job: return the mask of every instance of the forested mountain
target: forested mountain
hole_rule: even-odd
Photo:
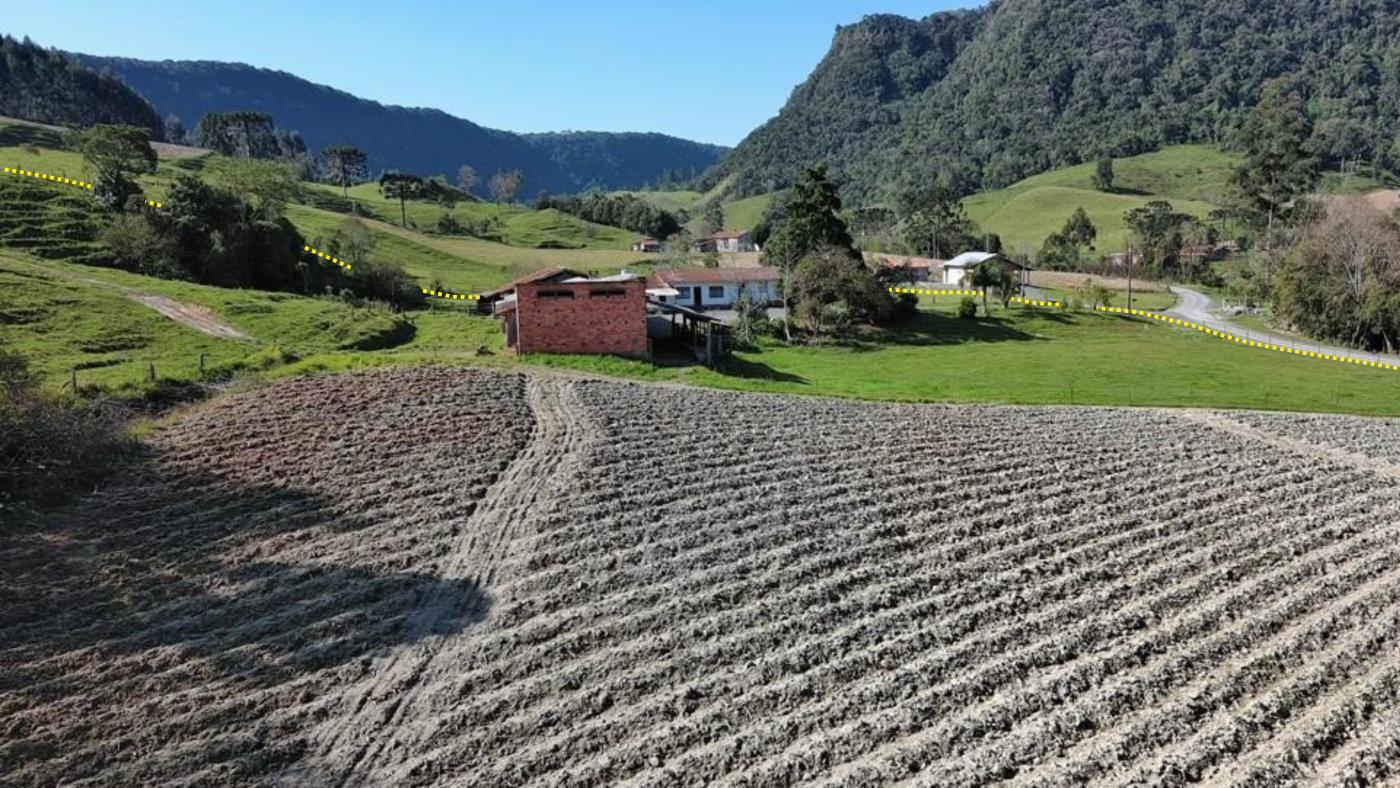
[[[1400,169],[1400,4],[1387,0],[1000,0],[975,10],[938,13],[919,21],[878,15],[838,29],[830,51],[777,116],[751,134],[706,178],[708,186],[728,177],[736,194],[764,192],[791,183],[800,167],[825,159],[852,199],[873,199],[896,194],[912,185],[939,178],[960,192],[1004,186],[1031,174],[1109,154],[1133,155],[1178,142],[1228,143],[1269,79],[1294,76],[1307,96],[1316,149],[1326,165],[1360,159]]]
[[[233,63],[197,61],[146,61],[75,54],[75,58],[96,68],[107,68],[144,96],[164,115],[176,116],[190,129],[209,111],[248,110],[269,113],[279,128],[297,130],[313,152],[332,144],[353,144],[369,152],[371,173],[390,168],[425,174],[455,174],[461,165],[470,165],[485,178],[497,171],[519,168],[525,175],[525,191],[577,192],[592,186],[607,189],[638,188],[661,177],[667,171],[702,172],[720,159],[727,149],[659,134],[576,132],[525,135],[490,129],[437,110],[383,105],[282,72]]]
[[[4,35],[0,40],[0,114],[45,123],[78,126],[85,126],[97,123],[123,123],[146,128],[157,136],[162,128],[161,118],[146,100],[118,79],[106,74],[100,74],[51,50],[45,49],[25,39],[21,41]]]

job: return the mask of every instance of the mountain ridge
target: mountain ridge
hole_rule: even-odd
[[[354,144],[369,152],[371,170],[396,169],[453,177],[459,165],[471,165],[484,180],[496,171],[517,168],[525,173],[527,191],[573,192],[591,188],[636,188],[666,176],[698,174],[717,162],[729,149],[652,132],[596,132],[582,131],[519,133],[486,127],[435,108],[384,104],[277,69],[213,60],[152,60],[67,53],[69,57],[98,71],[112,73],[148,100],[164,116],[176,115],[188,129],[209,111],[248,109],[270,113],[279,127],[298,130],[313,151],[331,144]]]

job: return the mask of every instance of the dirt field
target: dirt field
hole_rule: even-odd
[[[454,370],[412,370],[288,381],[205,405],[154,437],[150,463],[45,524],[0,532],[0,783],[660,786],[1075,784],[1364,784],[1396,778],[1400,748],[1400,423],[1349,418],[1119,410],[888,406]]]

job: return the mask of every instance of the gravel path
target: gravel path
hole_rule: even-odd
[[[1175,284],[1172,289],[1182,297],[1177,305],[1164,313],[1169,315],[1194,322],[1225,333],[1258,341],[1263,341],[1317,353],[1330,354],[1360,360],[1393,364],[1400,360],[1400,356],[1372,353],[1349,349],[1247,329],[1230,322],[1214,312],[1215,305],[1208,295]]]

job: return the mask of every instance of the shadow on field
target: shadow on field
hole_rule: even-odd
[[[732,356],[723,362],[717,371],[725,375],[738,378],[799,384],[806,385],[810,381],[799,375],[779,371],[766,364],[736,356]]]
[[[426,637],[455,633],[485,619],[492,602],[475,583],[443,580],[423,573],[380,569],[404,563],[375,542],[392,542],[386,522],[307,490],[239,484],[223,477],[171,471],[148,459],[107,488],[40,522],[0,526],[0,662],[0,708],[31,707],[83,697],[83,705],[97,712],[125,702],[225,681],[230,685],[194,695],[207,701],[228,702],[250,689],[271,687]],[[434,612],[429,626],[408,627],[409,618],[430,602]],[[119,679],[126,687],[109,695],[108,684]],[[239,713],[255,718],[264,711],[249,706]]]
[[[942,345],[974,342],[1044,341],[1039,337],[1016,328],[1013,322],[1000,317],[965,319],[950,315],[921,310],[916,316],[891,331],[883,338],[885,342],[908,345]]]

